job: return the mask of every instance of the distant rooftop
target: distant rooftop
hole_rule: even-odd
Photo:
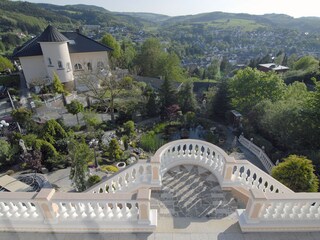
[[[289,67],[280,65],[273,63],[268,63],[264,64],[259,64],[260,67],[266,68],[270,70],[278,71],[289,70]]]

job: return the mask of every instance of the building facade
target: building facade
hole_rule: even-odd
[[[27,42],[21,47],[16,50],[13,56],[14,58],[18,58],[21,64],[28,88],[52,83],[54,74],[57,74],[61,82],[69,89],[73,89],[75,80],[79,74],[84,71],[97,71],[103,69],[108,68],[109,64],[108,56],[108,52],[113,49],[85,36],[78,31],[74,32],[64,32],[60,33],[55,27],[49,25],[39,36],[32,39]]]

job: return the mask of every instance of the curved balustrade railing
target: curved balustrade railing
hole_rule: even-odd
[[[155,154],[151,161],[160,162],[160,173],[162,177],[170,168],[183,164],[190,164],[202,166],[212,172],[217,178],[220,184],[222,184],[223,178],[223,173],[226,161],[228,155],[220,148],[210,143],[204,141],[188,139],[189,140],[180,140],[174,141],[165,145],[158,150]]]
[[[192,164],[201,166],[212,172],[217,178],[222,187],[234,187],[241,186],[248,190],[251,189],[258,189],[264,192],[281,193],[293,193],[290,189],[285,186],[257,167],[249,162],[243,160],[237,161],[226,154],[224,150],[210,143],[204,141],[188,139],[186,140],[179,140],[168,143],[159,149],[155,154],[151,162],[157,160],[160,164],[160,172],[162,177],[168,169],[183,164]],[[228,175],[227,169],[230,169],[230,174]]]
[[[107,193],[128,192],[135,191],[139,188],[144,187],[142,186],[148,187],[152,187],[152,168],[151,164],[145,161],[140,162],[135,164],[128,167],[122,171],[108,179],[102,182],[97,184],[90,188],[86,190],[86,192],[97,193]],[[155,185],[159,186],[159,183]]]

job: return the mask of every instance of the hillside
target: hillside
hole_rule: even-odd
[[[282,52],[289,56],[292,54],[320,56],[320,18],[312,17],[295,18],[282,14],[273,14],[257,15],[216,12],[174,17],[159,14],[147,13],[134,13],[112,12],[98,6],[81,4],[60,6],[52,4],[38,4],[16,1],[0,0],[0,53],[10,55],[13,49],[34,35],[38,34],[50,23],[59,29],[68,31],[80,28],[84,25],[99,25],[99,27],[91,26],[82,28],[85,34],[95,39],[100,39],[104,33],[109,32],[118,40],[129,38],[138,45],[150,37],[156,37],[168,45],[168,49],[175,52],[180,58],[185,66],[208,66],[215,57],[225,57],[239,63],[245,63],[254,58],[262,58],[267,55],[275,55]]]
[[[256,25],[256,27],[274,28],[278,28],[290,29],[307,32],[320,32],[320,17],[308,17],[294,18],[290,16],[283,14],[276,14],[254,15],[239,13],[212,12],[210,13],[205,13],[193,15],[181,16],[176,17],[172,17],[161,23],[165,26],[185,24],[193,24],[197,23],[208,24],[216,24],[217,26],[227,28],[224,23],[227,21],[235,23],[229,27],[239,26],[242,27],[244,22],[248,25]]]
[[[50,4],[36,4],[49,11],[51,11],[62,16],[66,16],[71,19],[80,22],[81,24],[94,25],[100,25],[103,27],[119,26],[117,27],[125,26],[131,28],[141,28],[145,25],[150,24],[146,20],[133,17],[134,16],[126,15],[121,13],[111,12],[101,7],[90,5],[85,5],[81,4],[75,5],[69,5],[61,6]]]
[[[60,28],[68,28],[76,22],[66,16],[58,14],[52,11],[48,10],[42,8],[36,4],[31,3],[27,2],[19,2],[4,0],[0,0],[0,32],[19,31],[28,32],[34,34],[40,33],[43,29],[49,22],[56,25]]]

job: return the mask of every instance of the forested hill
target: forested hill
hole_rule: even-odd
[[[254,57],[259,54],[267,54],[272,49],[287,51],[288,54],[296,53],[302,55],[312,53],[320,54],[320,44],[318,40],[320,35],[320,18],[314,17],[295,18],[282,14],[274,14],[256,15],[215,12],[184,16],[170,17],[165,15],[149,13],[134,13],[112,12],[100,7],[92,5],[69,5],[61,6],[50,4],[38,4],[18,1],[0,0],[0,53],[9,55],[16,46],[20,45],[34,35],[38,35],[50,23],[59,29],[68,31],[80,28],[84,25],[99,25],[100,29],[96,32],[86,33],[97,39],[101,38],[104,33],[109,32],[118,39],[129,38],[135,42],[142,42],[149,37],[156,36],[162,41],[176,43],[175,51],[181,59],[190,58],[187,62],[195,57],[204,56],[204,52],[213,52],[212,48],[216,48],[221,52],[229,52],[229,58],[233,57],[231,49],[240,48],[243,53],[243,46],[250,46],[252,51],[241,54],[237,54],[241,61]],[[214,40],[216,45],[212,46]]]
[[[245,23],[249,25],[256,25],[261,27],[276,28],[280,28],[295,29],[300,31],[309,32],[313,32],[315,31],[320,32],[320,17],[308,17],[294,18],[290,16],[283,14],[275,14],[255,15],[240,13],[210,12],[212,13],[205,13],[194,15],[172,17],[162,22],[162,24],[166,25],[183,24],[208,23],[215,24],[224,23],[227,21],[233,23],[233,26],[237,26],[236,21],[241,27]]]
[[[0,33],[5,32],[18,30],[34,34],[38,33],[49,23],[53,24],[61,29],[69,29],[78,27],[82,24],[97,24],[103,27],[112,26],[125,26],[131,28],[139,28],[144,31],[144,27],[150,26],[157,27],[175,25],[181,25],[202,23],[219,25],[229,21],[230,24],[225,25],[230,27],[243,26],[243,24],[254,25],[258,27],[279,28],[288,28],[311,32],[315,31],[320,32],[320,18],[312,17],[295,18],[282,14],[273,14],[257,15],[216,12],[174,17],[170,17],[165,15],[149,13],[124,13],[112,12],[100,7],[89,5],[69,5],[61,6],[50,4],[36,4],[27,2],[4,0],[0,0]]]
[[[124,15],[120,13],[114,13],[100,7],[88,5],[71,5],[61,6],[50,4],[37,4],[26,2],[4,0],[0,0],[0,33],[9,32],[16,32],[20,31],[31,34],[38,34],[50,23],[61,29],[66,30],[74,29],[84,24],[97,24],[103,27],[110,26],[125,26],[133,28],[142,28],[145,24],[149,24],[148,21],[128,15]]]

